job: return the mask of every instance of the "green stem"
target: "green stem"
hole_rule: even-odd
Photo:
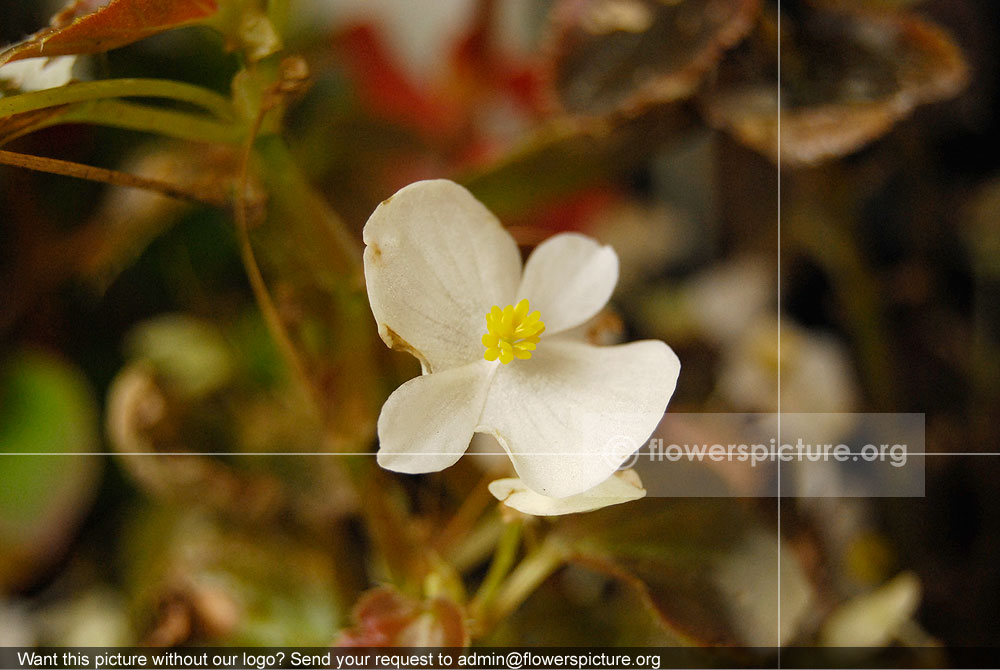
[[[558,542],[553,540],[550,536],[523,560],[509,576],[494,599],[489,612],[480,621],[480,629],[487,628],[496,622],[501,620],[512,613],[552,574],[564,563],[567,557],[567,550]]]
[[[443,551],[445,559],[459,572],[464,572],[481,563],[494,551],[503,532],[501,524],[497,523],[496,514],[489,516],[465,534],[461,540],[453,545],[445,547]]]
[[[520,544],[523,523],[519,518],[505,524],[504,530],[496,549],[489,570],[471,604],[470,609],[475,612],[483,611],[488,608],[514,564]]]
[[[162,98],[191,104],[201,107],[223,120],[234,120],[235,114],[231,102],[224,96],[199,86],[170,80],[131,78],[125,78],[78,83],[0,98],[0,118],[44,108],[93,100],[128,97]]]
[[[177,111],[159,109],[143,105],[114,100],[98,100],[84,103],[78,107],[70,109],[64,114],[53,117],[50,123],[43,123],[39,127],[69,123],[85,123],[151,133],[178,139],[210,143],[239,144],[245,137],[244,129],[236,125],[224,123],[203,116]]]

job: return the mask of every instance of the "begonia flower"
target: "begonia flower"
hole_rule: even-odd
[[[420,360],[424,374],[401,385],[385,402],[378,421],[379,465],[404,474],[444,470],[461,458],[476,431],[494,436],[506,452],[524,485],[541,496],[564,498],[585,492],[608,480],[655,429],[674,390],[681,364],[666,343],[651,340],[606,347],[592,346],[567,333],[605,307],[618,279],[618,260],[614,251],[579,233],[561,233],[538,245],[523,267],[517,244],[496,218],[462,186],[443,179],[410,184],[379,205],[366,224],[364,262],[369,300],[382,338],[391,348],[407,351]]]

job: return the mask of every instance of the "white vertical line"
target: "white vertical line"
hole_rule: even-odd
[[[777,347],[777,436],[779,455],[777,462],[777,571],[777,667],[781,669],[781,553],[782,549],[781,536],[781,463],[780,455],[781,441],[781,110],[782,101],[781,92],[781,0],[777,0],[777,29],[778,37],[777,56],[778,60],[777,69],[777,224],[777,296],[778,308]]]

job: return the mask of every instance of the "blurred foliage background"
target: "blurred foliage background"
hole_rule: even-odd
[[[443,473],[410,478],[378,471],[372,457],[307,454],[374,451],[374,420],[387,393],[419,371],[413,359],[384,349],[368,309],[360,266],[360,228],[379,201],[417,178],[448,177],[463,183],[502,219],[526,250],[558,230],[580,230],[613,245],[622,259],[622,278],[611,308],[591,326],[593,340],[664,338],[684,363],[672,411],[775,411],[778,322],[782,323],[781,398],[784,412],[926,412],[927,452],[998,452],[994,417],[1000,398],[1000,188],[996,162],[1000,8],[988,0],[785,0],[746,0],[453,0],[431,3],[222,0],[177,0],[159,24],[128,25],[119,44],[103,39],[133,0],[76,3],[55,31],[27,41],[61,8],[50,3],[2,1],[0,38],[14,46],[1,55],[0,139],[0,358],[0,641],[4,644],[326,644],[465,643],[774,645],[778,641],[776,557],[782,552],[782,644],[917,647],[900,662],[912,663],[933,645],[981,646],[998,644],[1000,529],[995,456],[928,456],[925,498],[784,498],[779,542],[774,498],[750,498],[735,482],[729,499],[653,499],[556,521],[520,519],[497,509],[484,484],[505,469],[468,458]],[[43,99],[12,68],[20,57],[75,54],[71,83]],[[21,155],[59,159],[27,171]]]

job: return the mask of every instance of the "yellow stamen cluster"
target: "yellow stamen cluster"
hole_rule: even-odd
[[[530,359],[539,341],[539,336],[545,331],[545,325],[540,319],[540,311],[529,312],[529,300],[523,299],[515,305],[508,305],[502,309],[498,306],[493,306],[490,312],[486,315],[487,333],[482,336],[482,343],[486,348],[484,355],[485,360],[492,361],[499,359],[502,364],[507,364],[516,358],[525,360]]]

